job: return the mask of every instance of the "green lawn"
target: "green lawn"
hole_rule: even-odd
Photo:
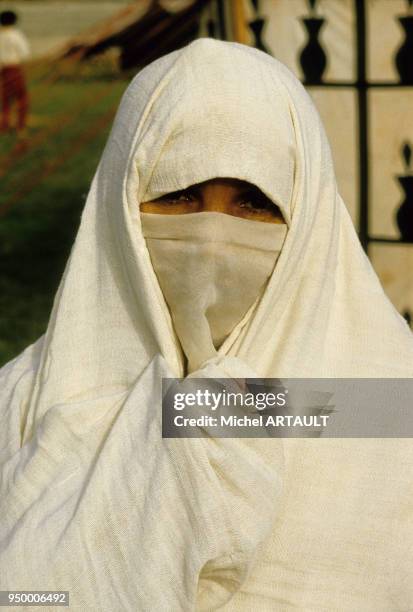
[[[43,76],[38,72],[33,75],[31,86],[31,116],[27,144],[19,144],[13,136],[0,134],[0,365],[10,360],[45,331],[54,296],[77,229],[88,188],[101,154],[119,100],[128,83],[128,79],[82,78],[51,79]]]

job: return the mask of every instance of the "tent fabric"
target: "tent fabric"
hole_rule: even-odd
[[[251,316],[237,325],[215,354],[190,375],[196,377],[411,377],[413,373],[413,343],[410,329],[386,297],[362,249],[336,185],[330,149],[319,115],[304,88],[285,66],[260,51],[237,44],[202,38],[142,69],[126,91],[89,192],[80,226],[56,296],[46,334],[0,371],[0,476],[0,589],[69,590],[73,609],[108,610],[261,610],[407,610],[413,601],[411,500],[413,451],[409,440],[353,439],[162,439],[160,417],[161,377],[185,376],[183,354],[151,262],[141,229],[139,202],[216,177],[233,177],[253,183],[281,208],[288,230],[277,264]]]

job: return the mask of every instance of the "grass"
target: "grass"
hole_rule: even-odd
[[[103,76],[90,74],[79,76],[67,75],[63,78],[42,77],[38,72],[33,74],[30,88],[31,98],[31,113],[27,142],[17,142],[13,135],[0,135],[0,366],[10,360],[38,338],[46,329],[54,296],[76,233],[87,192],[106,140],[117,105],[128,82],[126,78],[114,80]]]

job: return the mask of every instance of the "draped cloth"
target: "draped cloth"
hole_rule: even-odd
[[[216,177],[233,177],[253,183],[281,208],[288,230],[279,258],[262,297],[249,317],[240,321],[212,358],[190,375],[216,377],[411,377],[413,373],[413,340],[408,326],[387,299],[359,243],[336,183],[330,148],[319,115],[304,88],[284,65],[262,52],[236,43],[199,39],[145,67],[132,82],[123,97],[89,193],[75,241],[59,287],[45,335],[0,371],[0,521],[0,589],[70,590],[70,607],[76,610],[246,610],[406,610],[412,607],[413,534],[411,516],[413,448],[409,440],[197,439],[162,439],[160,422],[161,378],[186,375],[182,351],[151,263],[140,225],[139,202]]]

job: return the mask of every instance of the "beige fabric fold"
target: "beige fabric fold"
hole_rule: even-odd
[[[407,610],[413,603],[411,503],[413,452],[410,440],[256,440],[234,439],[162,440],[160,424],[160,378],[183,375],[183,355],[141,231],[139,201],[216,177],[233,177],[254,183],[282,210],[288,229],[278,261],[252,316],[238,323],[212,358],[190,375],[225,377],[302,377],[306,376],[405,377],[413,376],[413,345],[411,332],[385,296],[357,238],[336,184],[330,149],[320,118],[308,94],[289,70],[267,54],[235,43],[200,39],[144,68],[126,90],[87,199],[81,224],[58,291],[46,334],[0,371],[0,521],[0,589],[67,589],[74,610],[214,610],[364,610]]]
[[[200,212],[180,215],[141,213],[142,230],[150,255],[153,267],[170,312],[179,341],[188,360],[186,371],[191,372],[201,367],[203,363],[217,355],[217,349],[236,327],[240,331],[241,320],[245,326],[262,294],[266,284],[274,268],[287,232],[286,224],[265,223],[216,212]]]

